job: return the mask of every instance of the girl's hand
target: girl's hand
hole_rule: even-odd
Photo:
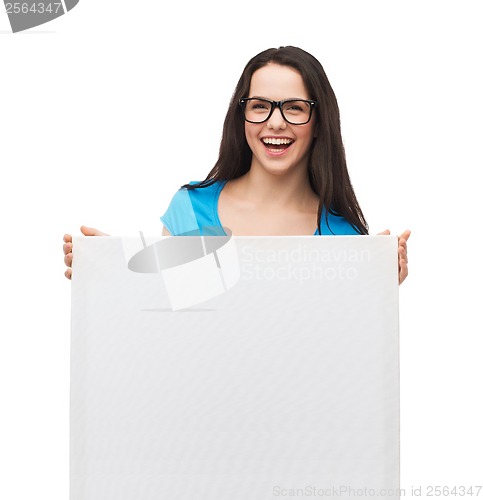
[[[407,240],[409,239],[411,232],[410,230],[405,230],[398,238],[398,267],[399,285],[405,280],[408,275],[408,268],[407,245]],[[390,235],[390,230],[386,230],[377,234],[381,235]]]
[[[64,243],[63,247],[64,257],[64,262],[68,269],[66,269],[65,274],[66,278],[71,279],[72,275],[73,248],[72,241],[72,236],[68,234],[65,234],[63,239]],[[86,236],[108,236],[107,234],[100,231],[94,228],[90,228],[85,226],[81,226],[80,231]]]

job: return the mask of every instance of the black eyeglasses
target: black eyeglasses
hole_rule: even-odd
[[[247,122],[259,124],[268,120],[271,116],[275,108],[278,107],[281,113],[283,118],[287,123],[295,125],[302,125],[308,123],[311,118],[313,110],[316,105],[316,101],[297,99],[291,99],[279,101],[273,101],[261,98],[242,98],[239,102],[244,114],[244,117]]]

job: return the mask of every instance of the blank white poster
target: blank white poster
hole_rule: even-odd
[[[345,498],[399,498],[399,351],[398,324],[397,238],[392,236],[280,237],[176,237],[154,241],[141,237],[75,237],[75,257],[72,290],[71,421],[71,500],[266,500],[280,497]]]

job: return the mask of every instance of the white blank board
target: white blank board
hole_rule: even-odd
[[[399,485],[399,388],[397,238],[392,236],[272,237],[195,238],[190,236],[150,241],[140,237],[75,237],[72,291],[71,398],[71,500],[262,500],[294,496],[353,498],[396,498]],[[142,254],[162,272],[134,272],[127,267],[131,257]],[[178,305],[204,282],[209,297],[186,308]],[[203,249],[204,258],[167,245],[169,240]]]

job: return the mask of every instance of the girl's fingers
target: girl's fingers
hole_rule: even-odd
[[[72,265],[73,255],[72,253],[69,253],[65,255],[64,260],[65,265],[67,265],[69,267],[73,266]]]
[[[407,251],[407,247],[402,245],[401,244],[398,248],[399,259],[402,260],[403,260],[407,263],[408,262]]]
[[[85,226],[81,226],[81,232],[86,236],[108,236],[107,234],[95,228]]]
[[[399,265],[399,284],[400,284],[405,280],[408,275],[408,270],[406,261],[402,260]]]
[[[63,245],[63,249],[64,255],[68,255],[67,254],[72,252],[73,245],[71,244],[73,243],[66,243]]]

